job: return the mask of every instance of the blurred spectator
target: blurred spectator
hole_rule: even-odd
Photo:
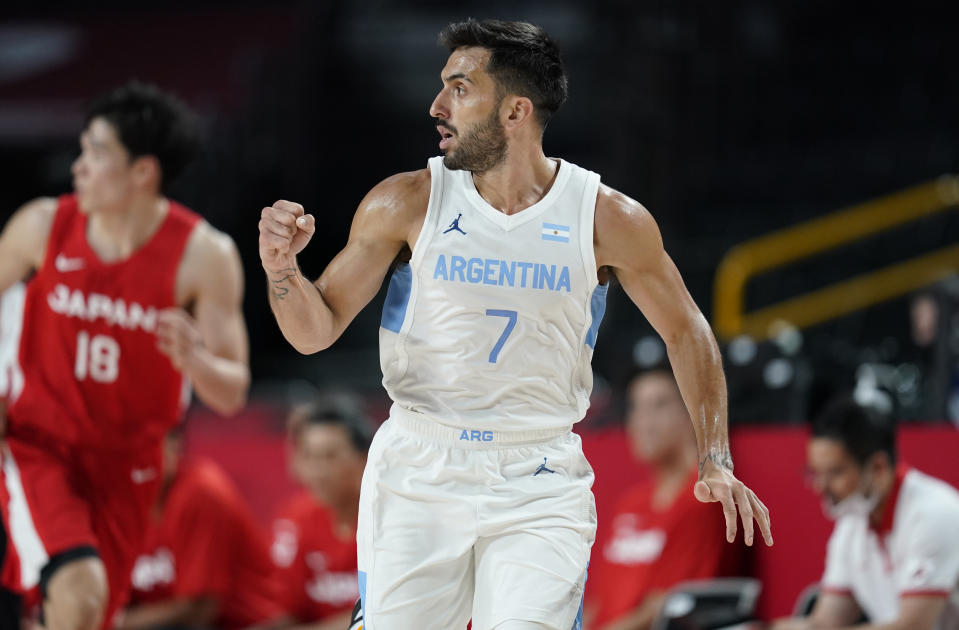
[[[613,530],[604,547],[595,553],[587,588],[589,627],[598,630],[649,629],[659,614],[667,589],[682,581],[727,575],[735,568],[738,548],[725,543],[721,534],[726,530],[723,514],[715,505],[701,503],[694,498],[693,489],[697,479],[697,445],[685,405],[671,371],[665,367],[640,372],[627,386],[627,431],[635,456],[652,467],[652,478],[627,491],[619,502],[611,520]]]
[[[844,397],[834,400],[815,422],[807,453],[810,481],[822,498],[825,512],[837,521],[826,550],[826,566],[817,600],[808,618],[781,620],[773,626],[775,630],[839,628],[851,625],[864,613],[872,623],[858,628],[926,630],[959,630],[959,538],[955,535],[959,517],[959,494],[950,485],[896,462],[895,427],[890,417],[858,404],[852,397]]]
[[[939,328],[939,307],[935,295],[929,292],[923,292],[915,295],[910,305],[911,334],[913,340],[917,347],[924,348],[931,346],[936,339]]]
[[[910,301],[910,330],[913,346],[911,360],[918,371],[918,384],[907,391],[915,395],[905,397],[902,407],[907,419],[936,420],[948,419],[959,426],[959,307],[959,280],[952,277],[933,288],[915,294]]]
[[[116,617],[114,630],[218,628],[227,630],[275,621],[282,616],[275,573],[269,558],[267,538],[232,483],[218,465],[208,460],[181,461],[181,434],[174,430],[165,439],[163,478],[160,496],[155,508],[146,551],[138,557],[132,576],[133,587],[130,606]]]
[[[360,486],[372,434],[369,424],[358,408],[347,400],[329,397],[294,409],[290,415],[291,466],[294,477],[304,488],[278,514],[273,524],[272,556],[281,576],[284,606],[293,623],[317,630],[343,630],[349,626],[351,613],[359,595],[357,575],[356,533]]]

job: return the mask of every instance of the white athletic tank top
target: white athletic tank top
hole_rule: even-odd
[[[383,384],[395,405],[442,423],[484,436],[484,431],[527,431],[568,427],[585,417],[592,385],[591,358],[605,304],[607,285],[598,285],[593,242],[593,223],[600,176],[562,160],[552,187],[538,203],[513,215],[505,215],[488,204],[477,192],[470,172],[445,169],[442,156],[430,159],[431,189],[425,221],[408,264],[400,264],[392,273],[382,316],[379,341]]]

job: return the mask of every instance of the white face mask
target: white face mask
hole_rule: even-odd
[[[873,492],[868,497],[861,487],[841,501],[834,503],[824,496],[822,500],[822,508],[826,517],[832,520],[836,520],[845,516],[859,516],[867,519],[879,503],[879,496],[877,492]]]

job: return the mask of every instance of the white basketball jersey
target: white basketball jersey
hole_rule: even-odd
[[[593,242],[594,215],[600,177],[596,174],[561,160],[553,185],[539,203],[510,216],[497,211],[478,194],[469,171],[449,171],[440,156],[430,159],[431,189],[426,218],[408,264],[401,264],[393,271],[381,321],[380,354],[385,387],[395,404],[444,424],[473,431],[524,431],[568,427],[585,417],[592,385],[591,358],[605,304],[607,286],[598,284]]]

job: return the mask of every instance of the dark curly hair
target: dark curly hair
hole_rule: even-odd
[[[148,155],[156,158],[161,168],[161,191],[167,192],[170,185],[183,171],[197,153],[199,146],[199,137],[197,121],[193,113],[182,101],[153,85],[133,81],[112,89],[94,99],[88,106],[84,121],[84,128],[88,127],[93,119],[102,118],[114,128],[121,143],[133,159]]]
[[[450,23],[440,34],[438,42],[452,52],[461,47],[480,47],[490,50],[491,54],[486,70],[493,77],[503,94],[513,94],[529,98],[533,103],[537,119],[544,129],[550,118],[567,99],[568,81],[558,46],[543,29],[530,23],[493,20],[468,20],[462,22]]]
[[[346,432],[354,449],[364,455],[368,452],[374,432],[369,420],[363,412],[358,401],[349,396],[340,396],[327,393],[317,395],[306,403],[295,406],[291,412],[288,423],[290,438],[296,443],[305,428],[317,425],[329,425],[338,426]]]
[[[825,438],[841,443],[861,467],[873,454],[886,453],[891,463],[896,464],[895,421],[890,415],[860,404],[850,394],[842,394],[831,400],[812,424],[812,437]]]

